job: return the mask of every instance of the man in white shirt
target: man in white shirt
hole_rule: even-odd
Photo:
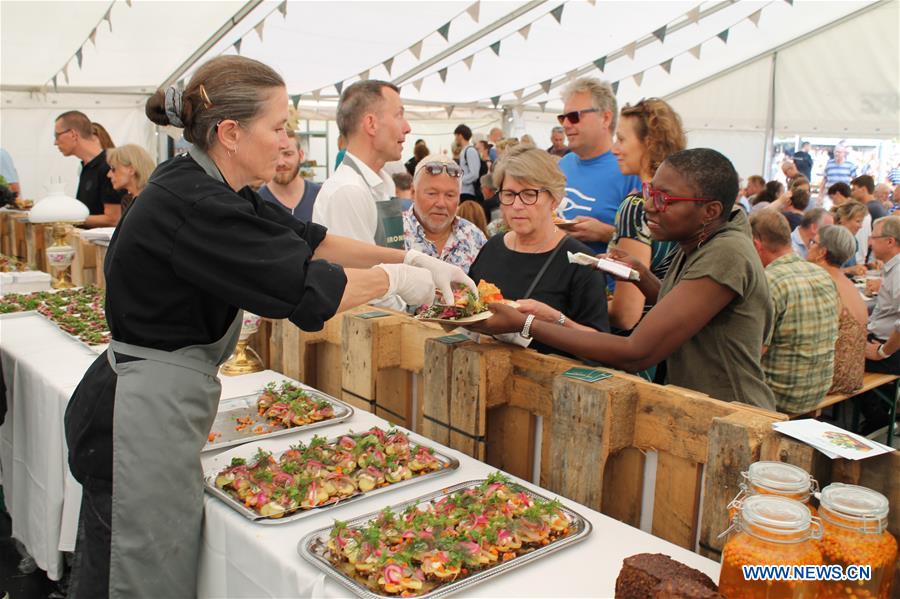
[[[313,212],[313,221],[327,227],[331,233],[375,244],[379,221],[376,203],[389,200],[396,194],[392,178],[384,169],[385,163],[400,159],[404,141],[411,128],[404,116],[404,109],[397,87],[390,83],[376,80],[367,80],[355,83],[344,90],[337,107],[337,122],[340,133],[347,141],[346,154],[340,165],[321,187]]]

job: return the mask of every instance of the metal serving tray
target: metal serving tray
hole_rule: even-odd
[[[353,415],[354,410],[351,406],[308,386],[294,382],[293,384],[302,387],[304,391],[316,400],[324,400],[331,404],[334,410],[334,417],[329,419],[304,425],[292,427],[277,426],[271,427],[265,419],[258,414],[256,402],[263,389],[258,390],[255,394],[242,396],[221,401],[210,433],[222,433],[212,442],[207,442],[202,451],[216,450],[246,443],[250,441],[270,438],[298,432],[304,432],[309,430],[342,422]],[[250,417],[252,423],[240,431],[236,430],[237,418]],[[260,425],[267,431],[271,428],[271,432],[254,433],[253,429]]]
[[[416,595],[417,599],[435,599],[456,593],[513,569],[539,559],[584,539],[591,533],[592,527],[591,523],[579,514],[563,505],[561,509],[571,523],[571,533],[563,538],[505,562],[501,562],[468,577],[444,584],[430,592],[420,595]],[[373,591],[360,582],[335,568],[327,557],[327,543],[332,526],[328,526],[309,533],[298,543],[298,552],[302,557],[364,599],[393,599],[399,595],[382,595]],[[431,503],[458,491],[478,486],[486,481],[482,479],[465,482],[389,507],[396,513],[401,513],[411,505],[418,506]],[[349,528],[360,527],[380,514],[381,509],[346,522]],[[550,500],[547,497],[515,483],[510,484],[517,489],[523,491],[533,499]]]
[[[270,518],[259,514],[235,499],[226,492],[216,487],[215,480],[220,471],[229,466],[232,458],[239,457],[252,461],[258,449],[257,445],[247,444],[212,459],[204,473],[205,490],[248,519],[256,523],[270,525],[280,525],[318,514],[339,505],[343,506],[378,494],[432,479],[456,470],[459,466],[459,461],[455,458],[434,451],[433,455],[444,465],[442,469],[408,479],[400,482],[377,488],[367,492],[361,492],[347,498],[308,509],[302,509],[278,518]],[[329,443],[339,440],[340,436],[328,439]],[[419,445],[433,449],[429,444],[418,443]],[[409,434],[405,429],[401,429],[404,433]]]

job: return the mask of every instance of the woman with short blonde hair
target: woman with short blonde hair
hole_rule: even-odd
[[[474,280],[483,279],[498,286],[506,299],[517,300],[521,311],[541,319],[575,329],[608,331],[605,276],[598,270],[570,263],[566,253],[592,253],[589,248],[557,228],[554,221],[557,208],[565,195],[566,179],[553,156],[541,149],[520,145],[510,149],[494,166],[493,176],[503,218],[509,225],[509,232],[495,235],[481,250],[468,272]],[[544,353],[557,350],[540,343],[533,343],[532,348]]]
[[[108,177],[111,181],[114,189],[126,191],[129,196],[122,201],[123,213],[146,186],[149,178],[156,166],[152,158],[146,150],[136,144],[129,144],[107,150],[107,161],[109,165]]]

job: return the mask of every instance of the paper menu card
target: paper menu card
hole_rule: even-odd
[[[892,452],[893,448],[835,426],[831,424],[813,419],[802,419],[773,423],[773,428],[779,432],[797,439],[810,445],[832,459],[839,458],[857,460]]]
[[[571,263],[590,266],[614,275],[618,278],[633,281],[639,281],[640,277],[639,273],[626,264],[613,260],[605,258],[598,258],[579,252],[577,253],[567,252],[568,260]]]

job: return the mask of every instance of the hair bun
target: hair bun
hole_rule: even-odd
[[[165,91],[160,89],[151,96],[147,101],[145,105],[145,113],[148,119],[159,126],[168,126],[171,124],[165,110]]]

